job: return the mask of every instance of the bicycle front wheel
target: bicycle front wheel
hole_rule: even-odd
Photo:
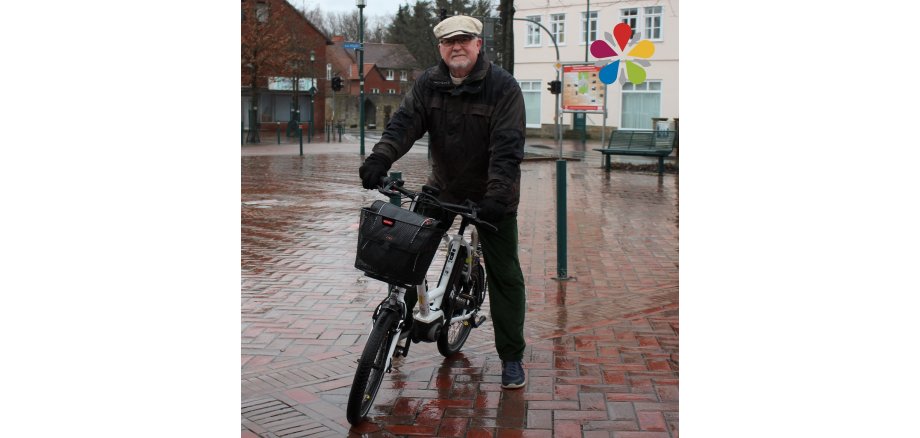
[[[346,412],[348,422],[353,425],[359,424],[371,407],[385,375],[389,349],[396,326],[399,318],[397,314],[391,310],[384,310],[378,317],[359,360],[349,397]]]

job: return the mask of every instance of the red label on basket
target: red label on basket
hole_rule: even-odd
[[[382,218],[382,223],[383,225],[392,227],[395,223],[396,222],[392,219],[386,218]]]

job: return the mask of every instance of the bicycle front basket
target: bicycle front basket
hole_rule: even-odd
[[[408,287],[422,282],[444,232],[437,228],[438,221],[378,199],[370,207],[362,208],[358,237],[358,243],[355,267],[371,277],[385,282]]]

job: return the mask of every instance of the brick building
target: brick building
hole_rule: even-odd
[[[382,129],[399,106],[405,94],[411,87],[420,71],[415,59],[402,44],[366,43],[364,59],[365,91],[365,120],[367,129]],[[332,75],[341,77],[344,81],[343,90],[334,93],[327,85],[326,112],[329,116],[326,120],[334,120],[348,128],[358,127],[360,85],[357,52],[352,49],[346,49],[344,37],[334,36],[332,45],[327,46],[328,59],[332,69]]]
[[[274,131],[276,126],[285,127],[293,120],[303,122],[314,121],[316,134],[321,132],[326,115],[324,101],[328,86],[326,79],[327,49],[333,42],[290,4],[284,0],[242,0],[241,34],[242,38],[241,62],[241,113],[243,128],[248,131],[254,126],[253,114],[263,130]],[[258,102],[253,101],[253,94],[258,94]],[[255,76],[255,90],[253,90],[253,76]]]

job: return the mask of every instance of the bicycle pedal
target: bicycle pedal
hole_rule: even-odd
[[[473,318],[472,320],[472,324],[473,328],[477,328],[483,324],[487,318],[485,318],[487,317],[482,315],[477,318]]]

